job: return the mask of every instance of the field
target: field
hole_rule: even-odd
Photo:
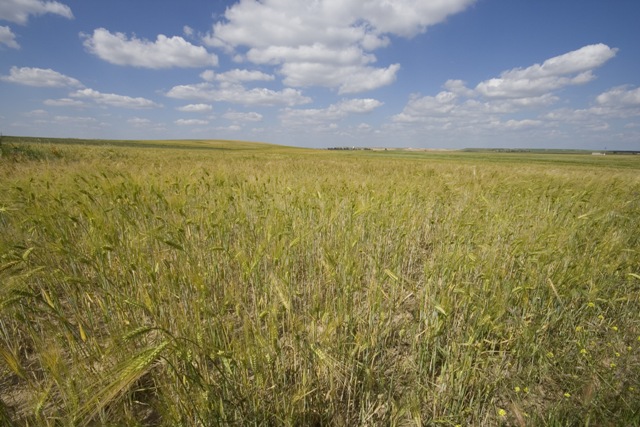
[[[370,151],[330,152],[226,141],[110,141],[20,140],[4,137],[0,162],[0,425],[60,426],[375,425],[419,426],[640,425],[640,156],[601,156],[561,154]]]

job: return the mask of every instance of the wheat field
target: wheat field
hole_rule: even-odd
[[[370,151],[334,152],[225,141],[173,141],[137,142],[22,139],[3,137],[0,161],[0,424],[22,426],[279,426],[489,426],[640,425],[640,156],[598,156],[569,154]]]

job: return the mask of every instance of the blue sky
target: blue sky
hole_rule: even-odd
[[[526,147],[640,150],[640,0],[241,0],[0,0],[0,133],[12,135],[118,139],[241,139],[310,147],[355,146],[447,148],[482,147]]]

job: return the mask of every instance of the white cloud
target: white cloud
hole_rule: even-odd
[[[557,102],[560,98],[550,93],[546,93],[542,95],[520,98],[491,100],[490,106],[491,105],[497,110],[507,112],[516,110],[543,107],[551,105]]]
[[[503,123],[502,122],[500,127],[511,130],[515,130],[533,128],[541,126],[543,123],[542,121],[538,120],[527,119],[519,120],[510,119]]]
[[[459,95],[467,97],[471,97],[475,96],[475,92],[473,90],[466,87],[466,82],[460,80],[450,79],[445,82],[444,88],[453,93]]]
[[[546,105],[557,98],[550,96],[542,96],[537,98],[515,99],[505,99],[482,101],[474,98],[470,98],[448,91],[443,91],[434,96],[428,96],[412,95],[402,112],[393,116],[392,120],[395,124],[406,127],[412,126],[433,131],[439,130],[454,133],[478,134],[479,132],[496,130],[509,131],[542,127],[546,121],[527,118],[516,118],[524,112],[533,110],[535,115],[536,108]]]
[[[222,84],[218,86],[208,83],[201,83],[197,84],[176,86],[169,90],[166,95],[172,98],[191,100],[198,100],[208,102],[226,102],[244,105],[269,106],[290,106],[299,105],[311,102],[310,98],[303,96],[301,92],[290,88],[286,88],[280,91],[276,91],[265,88],[259,88],[247,89],[241,85],[237,84]]]
[[[177,110],[184,112],[199,113],[204,113],[212,111],[213,107],[211,105],[207,104],[190,104],[188,105],[182,106],[177,108]]]
[[[587,118],[586,110],[577,110],[566,108],[560,108],[562,109],[557,109],[544,114],[543,117],[545,120],[561,122],[574,122],[583,120]]]
[[[179,119],[174,122],[178,125],[185,126],[198,126],[207,125],[210,123],[209,122],[205,120],[193,119]]]
[[[13,49],[19,49],[20,46],[15,39],[15,35],[12,31],[10,27],[6,26],[0,26],[0,45],[3,44]]]
[[[77,80],[55,71],[51,69],[46,69],[26,67],[19,68],[14,66],[10,70],[10,75],[6,76],[0,76],[0,79],[12,83],[30,86],[41,87],[82,87],[83,85]]]
[[[352,114],[368,114],[384,104],[376,99],[366,98],[368,99],[353,99],[343,100],[324,109],[285,109],[282,113],[280,118],[286,125],[315,125],[324,124],[341,120]]]
[[[371,0],[367,1],[357,0],[244,0],[226,9],[225,20],[214,24],[212,33],[205,37],[205,42],[212,46],[220,47],[254,63],[276,65],[284,76],[284,83],[291,86],[323,86],[337,89],[341,93],[355,93],[374,89],[394,82],[399,68],[398,63],[379,68],[372,66],[378,60],[370,51],[390,45],[389,35],[411,37],[444,20],[451,15],[463,11],[477,0],[450,0],[428,1],[406,0]]]
[[[226,10],[225,16],[226,20],[215,24],[209,42],[214,45],[235,47],[240,45],[260,47],[269,46],[289,46],[293,43],[308,45],[316,41],[329,45],[340,45],[356,43],[377,46],[389,43],[379,39],[385,34],[392,34],[409,37],[425,31],[429,26],[442,22],[449,16],[462,11],[475,2],[475,0],[451,0],[429,1],[403,0],[371,0],[364,2],[360,0],[344,0],[340,1],[320,0],[248,0],[237,3]]]
[[[500,77],[481,82],[477,85],[476,90],[481,95],[492,98],[522,98],[539,96],[566,86],[584,84],[594,79],[593,69],[601,66],[616,55],[617,50],[603,44],[587,45],[579,49],[547,60],[542,64],[535,64],[524,69],[518,68],[503,72]]]
[[[597,96],[596,100],[600,105],[614,107],[614,108],[633,107],[640,107],[640,88],[631,89],[629,86],[620,86],[611,89]]]
[[[372,63],[376,61],[375,56],[364,52],[363,49],[356,46],[347,46],[340,50],[318,43],[313,43],[312,45],[294,46],[268,46],[260,49],[256,48],[250,49],[247,53],[247,58],[252,62],[258,64],[277,64],[285,62],[290,63],[311,63],[341,65],[348,66],[356,64],[361,65]]]
[[[371,24],[378,32],[395,34],[406,37],[412,37],[424,31],[430,26],[443,22],[448,16],[461,12],[474,3],[476,0],[448,0],[432,1],[398,0],[393,1],[379,0],[364,2],[356,0],[350,0],[351,5],[363,9],[358,14]]]
[[[81,107],[85,106],[85,103],[76,99],[66,98],[62,98],[58,99],[46,99],[43,103],[44,105],[58,107]]]
[[[369,132],[372,130],[372,126],[368,124],[364,123],[362,123],[358,125],[356,129],[360,132]]]
[[[421,121],[425,118],[429,117],[450,115],[457,106],[457,95],[452,92],[443,91],[434,96],[427,96],[421,97],[413,94],[405,107],[403,112],[393,117],[396,122],[412,122]]]
[[[35,117],[39,118],[46,117],[50,114],[46,111],[41,109],[36,109],[38,110],[33,110],[23,114],[24,116],[29,117]]]
[[[165,124],[161,123],[155,122],[147,118],[135,117],[136,116],[127,119],[127,123],[136,129],[142,129],[146,132],[152,131],[153,132],[166,132],[167,130]]]
[[[560,125],[570,124],[583,129],[595,123],[603,123],[603,121],[614,116],[614,112],[611,108],[595,107],[580,109],[561,108],[546,113],[541,116],[543,120]]]
[[[434,96],[426,96],[412,95],[402,112],[392,117],[395,123],[425,123],[437,126],[463,128],[473,126],[499,127],[503,129],[525,128],[540,125],[538,121],[526,121],[531,119],[503,119],[510,114],[547,107],[559,101],[554,92],[568,85],[585,84],[594,78],[593,70],[602,65],[615,56],[617,50],[602,44],[594,44],[546,60],[541,64],[537,64],[524,68],[517,68],[503,72],[498,78],[494,78],[481,82],[473,89],[468,88],[462,80],[449,80],[443,85],[447,89]],[[599,100],[614,98],[613,94],[602,94]]]
[[[234,69],[221,73],[216,73],[212,70],[206,70],[199,75],[204,81],[212,82],[216,81],[219,82],[236,83],[254,81],[272,81],[276,78],[272,75],[255,70]]]
[[[93,35],[82,35],[85,39],[83,43],[87,50],[104,60],[113,64],[156,69],[179,67],[193,67],[214,66],[218,64],[218,59],[216,55],[208,52],[204,47],[191,44],[181,37],[169,37],[159,34],[155,42],[143,39],[139,39],[134,36],[129,40],[123,32],[114,34],[103,28],[94,29]]]
[[[224,132],[228,131],[229,132],[237,132],[242,130],[243,129],[240,125],[234,124],[227,126],[222,127],[224,126],[216,127],[215,130],[217,131]]]
[[[215,72],[212,70],[206,70],[200,74],[200,76],[203,80],[208,81],[210,82],[215,80]]]
[[[230,111],[221,116],[224,118],[231,121],[242,122],[255,122],[262,121],[263,117],[262,115],[256,112],[242,112]]]
[[[69,125],[69,124],[81,126],[98,126],[103,124],[99,122],[96,118],[92,117],[68,116],[54,116],[52,123],[59,124]]]
[[[369,98],[364,99],[352,99],[344,100],[336,104],[329,107],[328,110],[335,110],[341,113],[348,114],[356,113],[359,114],[364,114],[369,113],[384,104],[382,102],[375,99]]]
[[[134,126],[139,127],[147,127],[153,123],[150,119],[135,117],[129,118],[126,122]]]
[[[546,113],[541,117],[550,122],[566,124],[570,123],[582,129],[602,130],[607,129],[609,125],[606,121],[612,119],[625,119],[634,118],[640,116],[640,88],[632,88],[629,86],[619,86],[611,89],[597,96],[595,104],[588,108],[581,109],[561,108]],[[628,124],[623,127],[628,129]]]
[[[292,62],[282,65],[282,71],[285,76],[284,83],[291,86],[308,86],[317,85],[329,87],[338,87],[338,94],[346,94],[357,93],[378,88],[393,83],[396,79],[396,74],[400,67],[398,63],[385,68],[379,68],[360,66],[344,66],[338,67],[334,65],[309,62]]]
[[[69,95],[73,98],[79,98],[92,100],[98,104],[121,108],[138,109],[157,108],[162,106],[143,97],[135,97],[137,98],[121,95],[104,93],[91,89],[87,88],[76,91]]]
[[[29,0],[3,0],[0,3],[0,20],[4,20],[24,25],[27,23],[30,15],[41,15],[49,13],[58,15],[69,19],[73,19],[73,13],[69,7],[59,2],[55,1]]]

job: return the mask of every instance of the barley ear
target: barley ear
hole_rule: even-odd
[[[169,340],[166,340],[155,346],[145,349],[133,357],[121,363],[105,376],[106,380],[97,385],[94,389],[89,391],[90,399],[83,405],[79,409],[74,418],[74,424],[84,426],[89,424],[102,409],[125,393],[134,383],[150,370],[153,365],[158,359],[162,352],[169,345]]]

